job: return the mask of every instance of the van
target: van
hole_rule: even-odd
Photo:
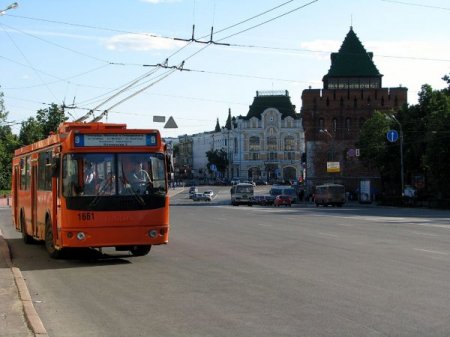
[[[314,201],[317,207],[320,205],[327,206],[329,205],[341,207],[345,202],[346,197],[345,196],[345,188],[343,185],[335,184],[325,184],[316,186],[314,197]]]
[[[273,185],[269,193],[273,196],[275,197],[279,195],[287,195],[291,197],[292,203],[297,203],[298,199],[298,196],[296,190],[290,186],[280,185]]]

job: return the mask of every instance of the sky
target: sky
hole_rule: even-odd
[[[436,89],[445,88],[443,76],[450,73],[450,0],[301,0],[77,0],[18,0],[18,7],[4,11],[0,18],[0,87],[8,115],[7,122],[11,124],[15,133],[19,132],[21,123],[53,103],[70,107],[65,110],[70,121],[88,115],[87,122],[107,111],[102,122],[125,123],[131,128],[160,128],[163,138],[214,130],[218,118],[220,126],[224,126],[230,109],[232,116],[246,115],[257,91],[288,91],[297,112],[301,110],[301,94],[304,89],[323,87],[322,79],[330,67],[330,53],[338,51],[351,26],[367,51],[374,54],[373,60],[383,77],[383,87],[408,87],[408,104],[417,104],[417,94],[424,83]],[[172,117],[179,128],[164,128],[165,123],[153,122],[154,116]],[[9,7],[10,1],[0,0],[0,10]]]

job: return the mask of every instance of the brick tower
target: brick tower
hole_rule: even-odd
[[[316,185],[329,182],[339,183],[345,185],[347,191],[355,191],[359,186],[360,180],[370,180],[373,188],[379,188],[380,179],[377,171],[365,168],[359,160],[359,150],[356,145],[359,138],[359,131],[364,122],[371,117],[375,110],[380,111],[390,111],[399,109],[403,104],[407,103],[407,89],[402,87],[392,88],[382,88],[382,76],[372,60],[373,54],[366,51],[364,47],[351,27],[338,52],[331,54],[331,66],[328,72],[323,78],[323,89],[307,89],[302,92],[302,107],[301,111],[305,135],[306,153],[306,184],[308,192],[313,192]]]

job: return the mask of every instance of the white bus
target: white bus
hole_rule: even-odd
[[[346,197],[345,196],[345,188],[343,185],[335,184],[325,184],[316,186],[314,197],[314,201],[317,207],[320,205],[327,206],[329,205],[341,207],[345,202]]]
[[[246,183],[240,183],[231,187],[231,203],[233,206],[237,206],[241,204],[245,204],[249,206],[252,206],[253,204],[254,188],[252,184]]]

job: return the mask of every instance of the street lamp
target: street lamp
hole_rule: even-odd
[[[332,143],[331,146],[332,144],[331,153],[331,161],[334,161],[334,138],[332,134],[326,129],[320,129],[319,131],[320,133],[328,135],[330,138]]]
[[[395,121],[398,124],[399,128],[400,148],[400,152],[401,170],[401,195],[404,196],[404,170],[403,151],[403,132],[401,123],[398,120],[394,115],[387,115],[387,117],[391,120]]]
[[[326,129],[320,129],[319,132],[323,134],[325,134],[329,136],[331,140],[331,158],[328,160],[327,161],[327,170],[330,174],[330,172],[339,172],[340,169],[338,165],[336,168],[334,161],[335,145],[335,139],[333,135]],[[334,184],[334,175],[332,175],[332,181]],[[330,161],[331,163],[329,164],[328,161]],[[328,165],[331,165],[329,169],[329,167]]]
[[[1,10],[0,11],[0,16],[4,15],[6,12],[6,11],[17,8],[19,3],[15,2],[11,4],[6,7],[5,9]]]

